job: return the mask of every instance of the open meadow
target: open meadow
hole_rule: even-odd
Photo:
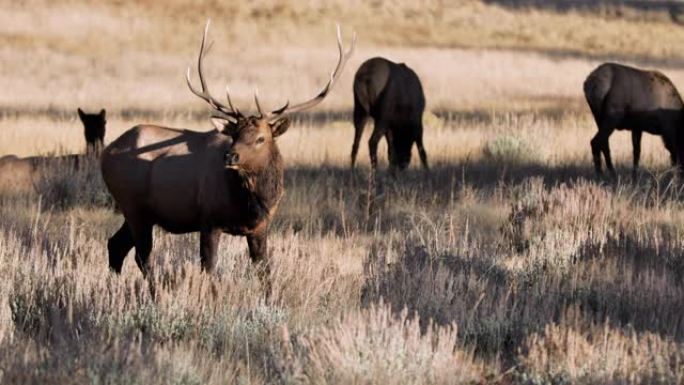
[[[268,300],[248,256],[245,238],[223,235],[216,274],[208,275],[200,271],[198,235],[171,235],[155,229],[153,292],[129,254],[120,276],[109,271],[106,242],[123,221],[102,181],[96,158],[77,170],[54,166],[28,191],[0,191],[0,384],[684,384],[684,189],[675,176],[660,138],[644,135],[639,180],[631,181],[632,147],[628,132],[613,133],[611,146],[619,177],[615,180],[595,178],[589,143],[597,128],[582,96],[582,83],[589,72],[607,59],[663,70],[681,90],[684,85],[684,26],[656,18],[636,19],[529,9],[514,10],[477,2],[405,1],[258,1],[249,6],[227,1],[117,1],[105,6],[77,0],[9,2],[0,11],[0,155],[72,154],[84,152],[83,128],[76,114],[77,106],[92,112],[107,108],[106,144],[139,122],[208,131],[209,111],[187,88],[184,77],[187,66],[194,64],[205,19],[211,16],[214,46],[205,66],[215,96],[227,82],[238,108],[253,111],[253,89],[268,108],[314,96],[325,82],[336,59],[335,22],[340,21],[345,42],[357,31],[358,47],[330,97],[312,112],[296,115],[289,131],[277,140],[285,161],[285,195],[270,229],[272,295]],[[386,146],[380,144],[381,182],[377,216],[367,218],[369,164],[367,142],[373,124],[366,127],[356,173],[350,172],[352,81],[359,64],[377,55],[410,65],[422,79],[427,101],[424,141],[431,167],[429,174],[421,170],[415,149],[410,168],[393,179],[387,173]]]

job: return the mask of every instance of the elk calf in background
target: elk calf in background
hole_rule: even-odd
[[[389,166],[392,172],[405,169],[410,163],[412,146],[416,143],[423,168],[428,170],[428,162],[422,139],[423,132],[422,117],[425,107],[425,100],[420,80],[414,71],[402,63],[398,64],[383,58],[377,57],[368,60],[362,64],[356,73],[353,86],[354,94],[354,111],[353,115],[355,132],[351,155],[351,167],[354,168],[360,140],[368,118],[372,117],[374,121],[374,128],[368,143],[373,174],[377,167],[377,149],[380,139],[384,136],[387,142]]]
[[[641,150],[641,138],[643,132],[661,136],[667,150],[669,151],[672,165],[681,164],[684,159],[681,153],[684,148],[679,145],[684,124],[684,105],[678,91],[670,80],[660,72],[643,70],[614,63],[604,63],[595,69],[584,82],[584,94],[598,127],[598,132],[591,141],[592,154],[597,175],[602,175],[601,153],[603,154],[607,168],[611,174],[615,175],[609,148],[609,138],[614,130],[631,130],[633,149],[633,177],[636,178]]]
[[[86,141],[86,154],[93,154],[98,155],[104,147],[104,140],[106,128],[106,112],[103,108],[98,114],[87,114],[80,108],[78,108],[78,115],[84,126],[84,134]]]
[[[57,156],[33,156],[20,158],[14,155],[7,155],[0,157],[0,191],[16,193],[32,190],[41,174],[49,169],[53,171],[64,166],[75,171],[83,162],[83,154],[72,154]],[[103,108],[98,114],[88,114],[78,107],[78,115],[84,127],[84,135],[86,142],[86,156],[98,156],[102,149],[106,128],[106,112]]]

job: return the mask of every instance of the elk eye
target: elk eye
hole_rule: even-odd
[[[264,142],[265,140],[265,139],[263,136],[258,138],[257,137],[256,144],[260,144]]]

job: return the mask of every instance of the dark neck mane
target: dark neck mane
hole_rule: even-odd
[[[271,216],[274,212],[283,194],[283,165],[282,159],[276,147],[271,154],[269,164],[258,170],[247,173],[241,175],[240,199],[244,208],[246,218],[249,223],[248,227],[254,227],[260,224],[264,220],[269,221]]]
[[[282,159],[277,149],[272,152],[271,161],[268,166],[255,173],[255,189],[254,194],[269,211],[277,206],[283,194],[283,165]]]

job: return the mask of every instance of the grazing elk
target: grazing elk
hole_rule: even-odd
[[[425,100],[420,80],[414,71],[402,63],[398,64],[383,58],[377,57],[368,60],[362,64],[356,73],[353,86],[354,94],[354,111],[353,115],[355,132],[351,155],[351,167],[354,168],[360,140],[368,118],[372,117],[374,121],[374,129],[369,140],[369,149],[372,169],[374,173],[377,167],[377,149],[380,139],[385,136],[387,143],[390,168],[392,172],[396,169],[403,170],[410,164],[412,145],[416,143],[423,168],[428,169],[427,157],[422,140],[423,129],[422,118],[425,106]]]
[[[66,167],[77,170],[83,162],[83,155],[75,154],[56,156],[34,156],[21,158],[14,155],[8,155],[0,157],[0,190],[7,192],[23,192],[33,188],[42,172],[49,170],[54,171],[55,168]],[[78,107],[78,115],[84,126],[84,134],[86,142],[86,157],[97,157],[103,147],[106,126],[106,112],[103,108],[98,114],[88,114]]]
[[[683,160],[677,153],[683,149],[678,146],[680,132],[684,127],[684,105],[678,91],[670,80],[660,72],[643,70],[614,63],[604,63],[591,72],[584,83],[584,94],[598,127],[598,132],[591,141],[591,146],[595,169],[598,175],[602,175],[601,153],[603,154],[607,168],[611,174],[615,175],[609,148],[609,137],[615,129],[622,130],[631,130],[633,149],[633,177],[636,178],[641,150],[641,138],[643,132],[662,136],[665,147],[669,151],[672,165]]]
[[[275,139],[287,131],[289,124],[288,114],[314,107],[327,96],[337,80],[354,47],[355,37],[349,52],[344,52],[338,25],[339,59],[329,81],[320,93],[310,100],[296,105],[285,104],[282,108],[264,114],[255,93],[257,115],[244,115],[234,108],[227,91],[227,106],[216,100],[210,93],[203,74],[203,60],[209,24],[207,21],[201,44],[197,64],[201,91],[192,86],[189,67],[186,79],[191,92],[209,104],[213,111],[212,122],[216,129],[207,133],[149,125],[139,125],[127,131],[104,149],[101,158],[102,177],[126,220],[108,242],[109,264],[113,271],[120,272],[127,253],[135,246],[135,261],[144,275],[148,275],[152,266],[150,259],[153,226],[157,225],[172,233],[200,232],[199,251],[202,269],[211,273],[216,263],[216,253],[221,233],[246,236],[251,260],[260,266],[260,275],[268,290],[269,266],[267,252],[267,229],[283,194],[283,162]]]
[[[80,108],[77,109],[78,115],[84,126],[84,134],[86,141],[86,154],[99,154],[104,146],[103,145],[106,128],[106,112],[103,108],[98,114],[90,114],[86,113]]]

